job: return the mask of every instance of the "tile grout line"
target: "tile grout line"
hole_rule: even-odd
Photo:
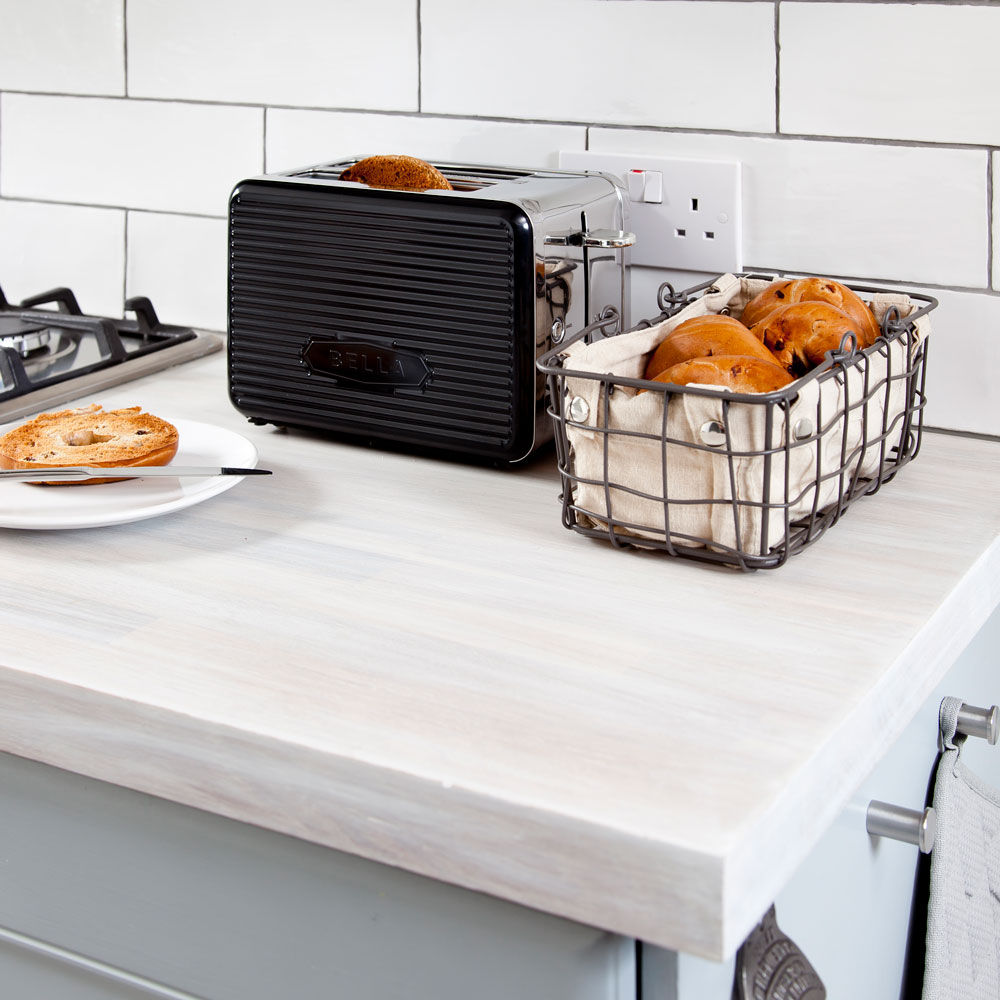
[[[122,285],[122,313],[124,316],[124,304],[128,297],[129,238],[130,216],[128,208],[124,211],[123,226],[123,262]],[[129,97],[128,60],[128,0],[122,0],[123,48],[123,73],[125,98]]]
[[[123,67],[124,89],[124,97],[129,98],[128,67],[128,0],[122,0],[123,47]]]
[[[267,143],[268,109],[266,105],[261,107],[263,117],[262,126],[262,140],[263,144],[262,155],[262,172],[267,173]]]
[[[922,6],[967,7],[983,6],[988,7],[1000,5],[1000,0],[909,0],[911,4],[918,3]],[[896,6],[901,0],[797,0],[801,3],[828,4],[859,4],[873,6],[879,5],[884,6]],[[708,3],[714,0],[707,0]]]
[[[698,129],[687,126],[657,126],[641,124],[603,123],[591,123],[588,127],[612,131],[629,131],[656,134],[733,138],[762,139],[780,142],[809,142],[832,143],[861,146],[874,146],[891,148],[938,149],[985,151],[992,150],[996,146],[989,142],[975,143],[955,141],[933,141],[865,136],[845,136],[803,133],[781,133],[715,129]],[[548,122],[539,120],[523,122],[527,124],[550,125],[571,125],[580,123],[564,122]],[[458,118],[463,116],[448,115],[439,117]],[[505,119],[481,119],[485,120],[508,121]]]
[[[122,309],[124,315],[124,304],[128,297],[127,291],[128,285],[128,266],[130,215],[130,211],[126,209],[124,213],[123,238],[124,240],[124,253],[122,283]]]
[[[908,0],[909,4],[918,3],[922,6],[941,6],[953,8],[970,7],[995,7],[1000,6],[1000,0]],[[893,6],[899,4],[902,0],[795,0],[795,2],[806,4],[843,4],[877,6]],[[703,3],[757,3],[761,0],[699,0]],[[621,0],[621,2],[641,3],[646,2],[652,3],[657,0]],[[611,2],[611,0],[597,0],[597,2]]]
[[[781,67],[780,56],[780,0],[775,0],[774,7],[774,30],[775,66],[775,135],[780,137],[781,133],[780,102]]]
[[[994,233],[995,197],[993,163],[997,151],[988,151],[987,158],[987,287],[993,291],[994,257],[996,250],[994,239]]]
[[[114,205],[102,203],[77,201],[70,201],[51,198],[6,195],[1,197],[4,201],[27,204],[52,205],[75,208],[84,208],[99,211],[106,211],[126,213],[130,212],[135,213],[158,215],[167,215],[188,218],[223,220],[227,218],[226,214],[214,214],[165,208],[150,208],[132,205]]]
[[[985,295],[992,298],[1000,298],[1000,292],[986,286],[956,285],[948,285],[888,276],[878,276],[838,273],[826,273],[815,271],[805,271],[796,268],[755,265],[744,263],[741,270],[748,273],[761,273],[767,275],[804,275],[841,280],[849,284],[867,284],[888,285],[919,289],[944,291],[962,294]]]

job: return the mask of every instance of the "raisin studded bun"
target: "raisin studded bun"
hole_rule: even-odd
[[[70,466],[132,467],[167,465],[175,455],[178,447],[178,432],[173,425],[136,407],[105,412],[99,405],[42,414],[0,437],[0,469],[43,469]],[[121,480],[93,479],[58,485],[90,485]]]
[[[374,188],[419,191],[435,189],[453,190],[452,185],[442,173],[430,164],[415,157],[404,155],[375,155],[359,161],[341,172],[340,180],[359,182]]]
[[[751,328],[766,317],[771,312],[780,307],[791,303],[788,290],[792,284],[792,280],[778,280],[769,285],[749,301],[742,312],[741,321],[746,327]]]
[[[784,306],[801,302],[816,301],[829,303],[845,313],[854,321],[859,338],[858,348],[870,347],[881,333],[874,314],[858,295],[841,283],[828,279],[811,277],[794,280],[775,281],[752,299],[744,309],[741,319],[745,326],[752,328],[777,309]]]
[[[722,386],[741,393],[762,393],[775,391],[791,383],[795,379],[777,363],[750,356],[715,355],[687,360],[668,368],[654,377],[653,381],[683,385],[692,383]]]
[[[689,319],[677,326],[660,344],[650,358],[645,371],[645,378],[654,379],[663,371],[688,360],[719,355],[730,356],[749,356],[771,364],[779,363],[773,353],[741,323],[731,317],[723,315],[707,315]]]
[[[801,375],[824,362],[827,352],[837,350],[848,333],[858,338],[857,347],[864,346],[857,321],[832,304],[820,301],[804,301],[779,307],[755,325],[751,332],[773,351],[780,364]]]

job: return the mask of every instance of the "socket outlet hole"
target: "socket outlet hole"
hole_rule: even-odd
[[[686,229],[675,229],[675,236],[681,238],[686,237]]]
[[[704,231],[704,238],[712,241],[715,237],[715,233],[712,231]]]
[[[691,198],[691,211],[698,211],[699,205],[697,198]]]

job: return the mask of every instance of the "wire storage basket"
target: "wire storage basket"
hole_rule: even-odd
[[[678,385],[646,380],[643,376],[649,355],[673,329],[689,317],[720,313],[739,318],[746,303],[776,279],[772,275],[730,274],[678,294],[666,283],[658,292],[659,315],[624,333],[617,331],[618,315],[608,309],[598,321],[540,358],[537,367],[547,377],[561,485],[562,517],[566,528],[622,547],[664,550],[673,556],[750,570],[778,567],[820,537],[858,498],[875,492],[918,454],[922,434],[929,313],[938,303],[931,296],[853,285],[853,290],[868,302],[882,330],[874,345],[859,351],[849,337],[817,367],[782,389],[767,393],[738,393],[700,385]]]

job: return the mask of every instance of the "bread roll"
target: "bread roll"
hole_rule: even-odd
[[[43,469],[70,466],[127,467],[168,465],[176,453],[180,439],[176,428],[169,423],[136,407],[105,412],[99,405],[42,414],[10,431],[0,439],[0,469]],[[62,482],[54,485],[91,485],[122,480],[91,479],[77,482]]]
[[[775,281],[751,300],[744,309],[741,319],[745,326],[752,328],[778,308],[803,301],[817,301],[826,302],[836,307],[849,316],[856,323],[860,349],[871,346],[881,332],[877,321],[871,310],[858,295],[844,285],[830,279],[810,277],[801,279]]]
[[[683,385],[692,383],[722,386],[741,393],[764,393],[780,389],[794,381],[793,377],[777,363],[750,356],[717,355],[687,360],[660,372],[652,381]]]
[[[408,155],[376,155],[359,161],[341,173],[340,180],[359,182],[374,188],[421,191],[433,189],[453,190],[452,185],[439,170],[423,160]]]
[[[689,319],[679,325],[660,343],[647,364],[645,375],[646,379],[655,379],[660,373],[673,366],[695,358],[719,355],[756,357],[771,364],[777,364],[777,360],[771,351],[741,323],[729,316],[721,315],[708,315]]]
[[[793,280],[779,280],[773,282],[749,301],[745,307],[741,316],[741,321],[746,327],[751,328],[780,306],[790,304],[788,290]]]
[[[824,361],[826,353],[839,348],[846,334],[853,334],[861,345],[857,323],[847,314],[830,303],[819,301],[805,301],[782,306],[752,327],[752,333],[771,349],[780,364],[801,375]]]

